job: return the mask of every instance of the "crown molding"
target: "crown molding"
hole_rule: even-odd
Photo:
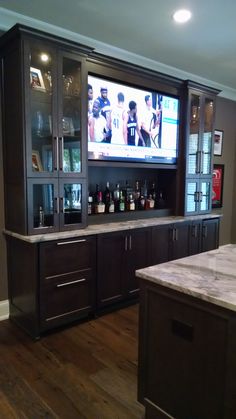
[[[86,45],[94,49],[97,53],[102,54],[134,64],[162,73],[184,80],[189,79],[216,89],[221,91],[219,95],[220,96],[230,100],[236,101],[236,89],[234,89],[208,79],[199,76],[162,63],[133,53],[110,45],[82,35],[45,22],[5,9],[0,7],[0,12],[1,18],[0,25],[0,29],[6,31],[8,30],[17,23],[23,24],[67,39],[76,42]]]

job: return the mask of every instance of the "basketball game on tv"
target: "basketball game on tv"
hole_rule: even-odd
[[[89,75],[88,78],[88,159],[94,160],[161,163],[168,164],[175,164],[177,160],[178,128],[179,128],[179,99],[154,92],[133,87]]]

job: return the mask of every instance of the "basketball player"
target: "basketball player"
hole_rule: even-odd
[[[137,114],[137,105],[135,101],[130,101],[129,104],[129,109],[127,117],[126,125],[127,133],[127,144],[130,145],[135,146],[136,133],[138,134],[139,140],[142,144],[145,147],[145,143],[139,128]]]
[[[117,106],[111,109],[111,132],[112,130],[111,143],[114,144],[127,144],[127,134],[125,125],[125,121],[126,117],[124,107],[124,95],[121,91],[117,96],[118,102]]]

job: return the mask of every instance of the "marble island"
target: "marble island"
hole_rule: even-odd
[[[145,419],[236,419],[236,275],[236,245],[230,244],[215,250],[153,266],[136,271],[140,284],[139,343],[138,378],[138,399],[145,407]]]
[[[222,246],[218,249],[158,265],[152,266],[136,271],[136,275],[140,278],[148,280],[152,282],[198,298],[229,309],[236,312],[236,245],[231,244]]]

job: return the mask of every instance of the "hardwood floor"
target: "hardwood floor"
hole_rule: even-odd
[[[137,351],[138,319],[138,305],[134,305],[96,319],[58,331],[43,337],[38,341],[34,342],[11,322],[7,320],[0,323],[0,419],[11,418],[36,419],[40,418],[91,419],[139,419],[144,418],[144,407],[137,402]]]

